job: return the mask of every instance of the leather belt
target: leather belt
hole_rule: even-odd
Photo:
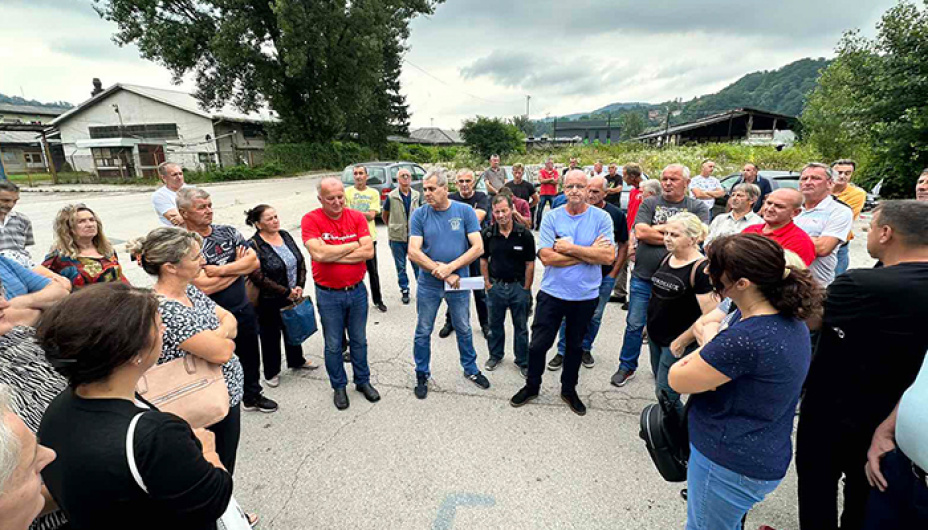
[[[364,282],[359,282],[350,286],[337,288],[329,287],[319,284],[315,284],[316,287],[322,290],[327,291],[334,291],[338,292],[343,291],[350,291],[360,286]]]

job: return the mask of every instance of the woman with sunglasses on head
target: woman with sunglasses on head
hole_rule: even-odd
[[[104,233],[102,222],[96,214],[84,204],[67,205],[59,211],[54,222],[55,240],[51,250],[42,264],[46,268],[69,279],[74,290],[94,283],[117,282],[129,283],[123,274],[116,252]]]
[[[786,474],[792,455],[791,435],[796,407],[811,358],[809,331],[804,321],[821,311],[822,293],[809,272],[787,264],[782,246],[757,234],[737,234],[716,239],[708,249],[709,275],[719,296],[729,297],[737,308],[729,325],[704,346],[670,368],[669,383],[677,392],[690,394],[688,425],[691,452],[687,472],[688,490],[687,529],[724,530],[741,528],[742,516],[776,488]]]

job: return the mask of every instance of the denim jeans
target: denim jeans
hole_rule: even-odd
[[[642,336],[647,320],[647,309],[651,294],[651,281],[632,276],[630,281],[628,302],[629,308],[627,312],[626,327],[620,357],[620,368],[630,372],[638,369],[638,361],[642,344]]]
[[[366,328],[368,313],[368,299],[366,287],[362,284],[349,291],[332,291],[316,288],[316,301],[324,337],[324,355],[326,369],[333,389],[343,388],[347,386],[347,377],[343,362],[342,348],[345,330],[348,334],[353,377],[355,385],[369,383],[370,375],[367,354]]]
[[[682,417],[683,416],[684,406],[680,398],[680,394],[673,390],[668,383],[669,370],[679,359],[673,355],[669,346],[664,346],[656,345],[660,352],[660,357],[657,364],[652,364],[652,370],[654,370],[656,377],[656,386],[655,391],[658,399],[662,391],[665,393]],[[682,358],[689,354],[698,348],[698,343],[694,342],[685,349]],[[653,340],[648,343],[653,348]]]
[[[582,351],[592,351],[592,347],[601,325],[602,317],[608,302],[612,294],[616,279],[608,276],[604,276],[599,291],[599,296],[598,303],[588,327],[582,343]],[[563,356],[566,348],[566,321],[562,321],[559,332],[558,347],[558,355]]]
[[[837,262],[835,272],[836,276],[840,275],[847,271],[849,267],[849,244],[842,244],[838,246],[837,253]]]
[[[532,293],[523,288],[523,284],[515,282],[502,283],[497,281],[486,294],[487,303],[489,314],[489,333],[487,338],[490,358],[498,360],[504,358],[505,338],[505,320],[507,308],[511,314],[513,325],[513,349],[516,366],[528,368],[528,334],[527,313]]]
[[[928,486],[924,479],[918,479],[913,471],[912,463],[904,453],[897,448],[885,455],[880,464],[880,469],[889,484],[885,492],[881,492],[875,488],[871,489],[867,507],[867,514],[864,525],[864,530],[903,530],[919,528],[928,528]]]
[[[749,510],[777,488],[781,480],[759,480],[735,472],[713,462],[703,455],[691,444],[691,449],[687,472],[687,515],[686,530],[740,530],[742,518]]]
[[[549,205],[553,207],[553,201],[556,195],[539,195],[539,202],[537,206],[537,214],[536,221],[534,225],[536,229],[540,229],[541,224],[544,210],[546,205]]]
[[[408,242],[394,241],[390,240],[389,245],[394,261],[395,266],[397,273],[399,287],[402,292],[409,292],[409,280],[407,274],[407,269],[406,264],[407,260]],[[414,280],[418,275],[418,266],[410,261],[412,267]]]
[[[425,286],[418,284],[416,300],[418,319],[414,337],[414,358],[416,366],[416,372],[430,376],[431,337],[439,307],[443,298],[448,306],[454,328],[460,356],[461,365],[467,375],[472,375],[479,372],[476,363],[477,356],[473,343],[469,308],[470,296],[468,291],[446,291],[441,287]]]
[[[537,294],[535,314],[532,325],[531,342],[529,348],[529,372],[526,386],[536,391],[540,389],[546,362],[545,356],[557,338],[558,325],[566,319],[567,344],[561,377],[561,393],[574,392],[577,385],[582,354],[581,343],[597,304],[598,298],[580,301],[569,301],[560,299],[541,291]]]

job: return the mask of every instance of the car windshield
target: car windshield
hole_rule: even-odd
[[[799,181],[798,177],[791,176],[789,177],[779,178],[775,179],[777,183],[779,188],[784,188],[799,189]]]

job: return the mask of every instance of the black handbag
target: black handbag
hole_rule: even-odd
[[[650,456],[661,476],[668,482],[686,482],[688,461],[690,452],[687,425],[688,400],[682,416],[662,391],[657,403],[646,406],[641,414],[640,423],[640,436],[644,441]]]

